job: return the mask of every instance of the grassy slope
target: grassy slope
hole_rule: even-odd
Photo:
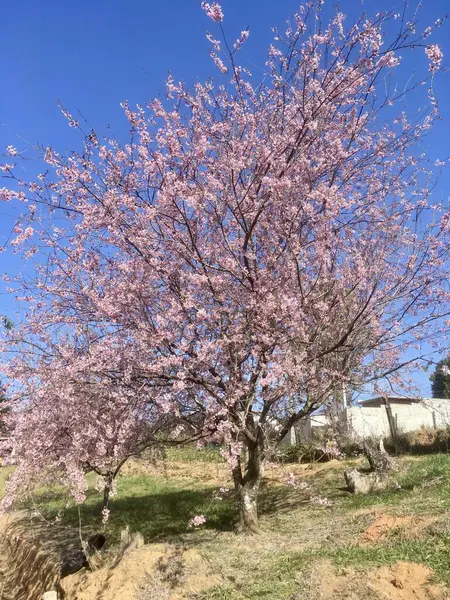
[[[380,494],[360,497],[350,496],[340,489],[343,483],[342,472],[348,465],[326,466],[309,480],[317,492],[326,495],[335,502],[331,509],[312,505],[304,493],[278,485],[266,485],[262,490],[260,507],[263,534],[250,539],[232,534],[234,511],[232,499],[211,500],[216,486],[188,477],[194,463],[198,469],[198,454],[178,452],[169,459],[185,463],[184,478],[174,479],[158,475],[138,474],[121,476],[118,483],[119,494],[111,501],[111,519],[107,526],[109,539],[114,543],[125,525],[144,534],[146,541],[166,540],[198,548],[211,562],[214,569],[222,574],[225,584],[207,593],[202,599],[239,600],[254,598],[278,600],[302,596],[301,589],[311,565],[327,558],[340,568],[351,565],[362,569],[403,560],[427,563],[440,579],[450,584],[450,520],[445,516],[450,504],[450,455],[432,455],[418,459],[402,461],[402,469],[397,476],[398,488]],[[369,546],[358,543],[361,534],[378,514],[383,512],[397,515],[436,516],[437,522],[418,533],[419,537],[405,536],[400,532]],[[80,512],[82,523],[95,530],[101,527],[99,513],[101,509],[100,495],[92,489]],[[38,496],[37,502],[49,518],[65,505],[66,500],[55,491]],[[63,523],[78,528],[79,513],[77,506],[64,509]],[[196,514],[206,514],[208,523],[199,530],[188,530],[187,521]],[[217,460],[217,455],[213,451],[207,460]],[[203,469],[213,466],[205,463]]]
[[[2,467],[4,468],[0,468],[0,498],[4,495],[5,485],[6,480],[12,471],[12,467]]]

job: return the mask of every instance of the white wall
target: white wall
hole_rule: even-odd
[[[417,430],[423,427],[430,428],[444,428],[450,425],[450,400],[434,399],[424,399],[420,402],[413,402],[408,404],[398,403],[391,401],[391,410],[399,432],[407,432]],[[370,407],[364,406],[351,406],[346,409],[349,428],[357,436],[362,438],[373,437],[386,437],[391,434],[385,406]],[[311,428],[329,425],[329,420],[326,414],[312,415],[309,418]],[[302,439],[310,439],[311,434],[309,429],[305,425]]]
[[[347,409],[348,426],[351,432],[357,436],[362,438],[387,436],[390,434],[389,423],[386,412],[384,407],[360,407],[352,406]]]
[[[423,427],[428,428],[442,428],[450,424],[450,400],[430,399],[425,399],[420,402],[407,404],[391,402],[391,411],[399,432],[407,432],[417,430]],[[385,406],[373,407],[362,407],[348,407],[348,423],[355,434],[362,437],[377,436],[390,436],[390,429]]]

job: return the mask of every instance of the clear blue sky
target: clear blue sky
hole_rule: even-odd
[[[67,125],[55,104],[58,98],[73,113],[80,111],[97,130],[104,131],[107,124],[120,137],[124,136],[128,128],[119,104],[126,98],[131,104],[144,101],[164,93],[164,83],[168,70],[176,77],[189,83],[198,79],[203,80],[215,72],[207,52],[209,47],[204,34],[207,29],[215,32],[215,26],[200,9],[200,0],[172,0],[168,2],[156,2],[149,0],[80,0],[76,3],[51,0],[21,0],[3,3],[0,27],[0,45],[2,72],[2,88],[0,94],[0,149],[10,143],[20,149],[26,146],[17,136],[32,144],[49,144],[58,150],[79,146],[79,138]],[[281,25],[298,7],[300,2],[291,0],[226,0],[222,3],[225,14],[224,26],[231,42],[249,25],[251,34],[242,57],[254,64],[249,67],[254,71],[264,64],[266,49],[271,39],[270,25]],[[432,156],[442,158],[450,154],[448,140],[450,133],[450,76],[441,78],[437,86],[443,120],[427,141]],[[423,27],[433,22],[449,9],[449,0],[425,0],[421,15]],[[9,234],[16,216],[12,207],[0,205],[0,245]],[[326,0],[329,11],[336,2],[350,21],[361,11],[361,4],[356,0]],[[439,42],[444,52],[446,65],[450,65],[450,23],[432,40]],[[16,257],[4,252],[0,257],[0,272],[14,272],[22,267]],[[401,5],[394,0],[366,0],[364,7],[370,13]],[[14,316],[15,308],[14,300],[6,295],[0,286],[0,313]],[[441,180],[435,193],[439,198],[448,196],[450,179],[447,173]],[[411,69],[415,66],[406,60],[403,69]],[[422,392],[428,392],[425,377]]]

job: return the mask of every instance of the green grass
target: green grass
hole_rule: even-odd
[[[288,576],[303,569],[318,559],[328,559],[337,567],[346,567],[351,566],[362,570],[392,564],[398,561],[407,561],[426,564],[433,569],[440,580],[450,585],[450,532],[439,535],[426,535],[418,539],[410,539],[396,540],[394,536],[386,542],[377,545],[361,546],[356,544],[334,549],[325,546],[309,552],[295,553],[288,555],[278,562],[276,566],[276,571],[283,576]]]
[[[368,495],[348,495],[340,500],[340,505],[343,510],[354,511],[359,509],[378,506],[395,507],[398,512],[428,512],[436,510],[450,509],[450,455],[446,454],[425,455],[419,459],[413,459],[405,458],[402,463],[402,468],[398,474],[393,474],[392,479],[398,483],[398,488],[394,487],[385,491]]]
[[[0,498],[2,498],[5,492],[5,484],[7,479],[12,472],[13,471],[13,467],[4,467],[0,468]]]
[[[220,454],[220,447],[212,446],[208,446],[201,448],[197,448],[190,446],[174,446],[166,448],[166,457],[168,461],[191,462],[210,462],[208,463],[226,462]]]
[[[191,482],[170,480],[160,476],[134,475],[119,477],[117,481],[118,494],[109,501],[110,515],[106,528],[110,544],[116,543],[120,538],[120,531],[127,526],[133,531],[141,531],[146,542],[151,542],[174,539],[178,535],[194,532],[188,528],[188,520],[197,514],[205,514],[207,521],[205,528],[220,531],[233,528],[235,508],[232,499],[213,500],[214,487],[198,486]],[[84,504],[80,506],[72,504],[64,510],[62,522],[66,525],[78,527],[80,518],[83,526],[89,525],[91,529],[104,529],[101,521],[102,495],[94,489],[89,489]],[[61,492],[54,491],[37,495],[35,499],[36,505],[48,519],[52,519],[68,500]]]
[[[364,568],[391,564],[398,560],[424,563],[431,567],[439,578],[449,584],[450,580],[450,536],[448,535],[424,537],[420,539],[399,541],[386,544],[382,544],[369,548],[362,548],[358,546],[353,546],[338,550],[329,556],[337,566],[345,566],[352,565]]]
[[[308,569],[324,560],[329,560],[338,569],[349,567],[364,571],[401,560],[424,563],[433,569],[438,579],[450,585],[450,518],[445,516],[450,506],[450,455],[438,454],[413,459],[405,458],[400,461],[401,469],[393,476],[399,486],[381,493],[367,496],[352,496],[344,490],[343,470],[354,465],[354,461],[347,461],[338,466],[325,466],[308,480],[313,486],[314,492],[332,498],[334,505],[327,509],[310,504],[306,493],[279,485],[263,485],[259,503],[263,534],[250,539],[236,536],[232,532],[236,516],[233,498],[213,501],[213,492],[217,489],[192,477],[179,480],[158,475],[123,475],[118,478],[118,494],[110,502],[111,515],[105,530],[112,545],[119,539],[121,529],[128,525],[132,531],[140,531],[147,542],[164,541],[198,548],[222,577],[223,584],[199,596],[197,600],[287,600],[303,598],[302,586],[307,577]],[[50,519],[63,507],[63,524],[78,529],[80,514],[82,525],[94,530],[101,529],[101,494],[90,488],[85,505],[64,507],[67,500],[58,489],[35,495],[37,505]],[[411,538],[394,531],[387,538],[369,546],[358,543],[362,534],[375,518],[372,508],[379,514],[385,512],[397,515],[434,515],[438,521],[434,529],[425,529]],[[199,465],[192,463],[218,462],[218,449],[171,448],[168,452],[168,460],[184,463],[183,474],[199,472]],[[195,514],[205,514],[208,523],[198,530],[189,529],[186,524]],[[6,474],[0,469],[0,492]]]
[[[353,545],[336,548],[325,545],[310,551],[287,553],[278,560],[262,567],[256,572],[252,570],[248,572],[244,583],[237,588],[229,585],[221,586],[209,591],[202,596],[202,600],[239,600],[251,598],[280,600],[309,597],[298,595],[302,582],[306,580],[308,572],[317,561],[329,560],[336,568],[338,572],[344,567],[352,567],[363,572],[384,565],[390,565],[398,561],[405,561],[425,564],[433,569],[437,580],[450,586],[450,534],[437,537],[432,536],[414,540],[393,541],[368,547]],[[245,569],[243,561],[238,568]]]
[[[282,513],[273,513],[269,522],[276,525],[283,535],[300,540],[300,545],[307,545],[307,523],[316,528],[317,543],[311,547],[297,551],[287,548],[280,555],[275,542],[271,559],[259,561],[259,569],[256,573],[246,565],[243,556],[238,562],[236,569],[248,569],[247,576],[238,588],[227,584],[205,594],[203,600],[240,600],[249,598],[281,600],[308,597],[309,591],[302,592],[302,582],[306,581],[308,572],[314,565],[328,559],[338,570],[348,566],[363,571],[399,561],[408,561],[425,564],[432,568],[438,580],[450,586],[450,523],[446,514],[450,506],[450,454],[426,455],[416,460],[406,459],[401,460],[402,467],[396,478],[400,488],[369,496],[356,496],[347,494],[342,488],[342,475],[345,464],[331,477],[316,477],[313,484],[316,490],[327,495],[335,501],[333,508],[322,512],[307,506],[300,506],[288,512],[284,519]],[[359,536],[375,517],[361,509],[376,508],[378,512],[398,514],[436,515],[438,523],[434,531],[424,531],[416,538],[408,539],[394,530],[388,538],[370,546],[358,545]],[[322,527],[327,527],[329,534],[324,540],[320,533]]]

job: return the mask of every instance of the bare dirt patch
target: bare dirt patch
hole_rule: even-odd
[[[403,600],[437,600],[449,597],[448,592],[443,586],[430,583],[433,573],[430,568],[422,564],[403,562],[400,561],[391,566],[380,567],[369,575],[369,585],[382,599]]]
[[[384,539],[389,536],[389,534],[396,530],[407,527],[411,523],[413,518],[410,516],[397,516],[385,514],[382,514],[366,529],[362,536],[362,542],[377,542]]]
[[[212,568],[206,560],[194,549],[181,549],[179,553],[182,566],[180,570],[179,580],[164,575],[168,571],[161,570],[161,565],[167,564],[171,559],[171,548],[162,544],[152,544],[140,547],[126,553],[124,557],[115,565],[113,560],[110,564],[92,572],[84,571],[68,576],[60,582],[68,600],[134,600],[144,588],[143,586],[148,585],[146,597],[153,599],[182,600],[221,583],[220,578],[212,572]]]
[[[398,516],[383,513],[365,530],[361,537],[361,543],[375,543],[384,540],[394,533],[399,533],[402,537],[410,539],[418,536],[432,523],[436,520],[436,517],[423,517],[408,515]]]
[[[94,571],[84,570],[59,580],[58,539],[54,538],[55,528],[47,531],[44,523],[31,520],[27,511],[22,511],[0,517],[0,600],[41,600],[45,591],[63,588],[66,600],[138,600],[142,597],[146,600],[182,600],[221,583],[221,579],[202,555],[194,549],[177,548],[170,545],[157,544],[145,545],[122,552],[109,552],[104,557],[94,556],[91,562]],[[64,544],[68,544],[67,530],[61,530]],[[145,596],[139,596],[141,590]]]
[[[324,561],[319,565],[317,565],[311,573],[307,584],[309,597],[316,600],[446,600],[450,598],[449,592],[444,586],[432,583],[433,571],[423,564],[398,561],[393,565],[380,567],[367,572],[362,572],[346,569],[343,573],[337,574],[329,562]]]

